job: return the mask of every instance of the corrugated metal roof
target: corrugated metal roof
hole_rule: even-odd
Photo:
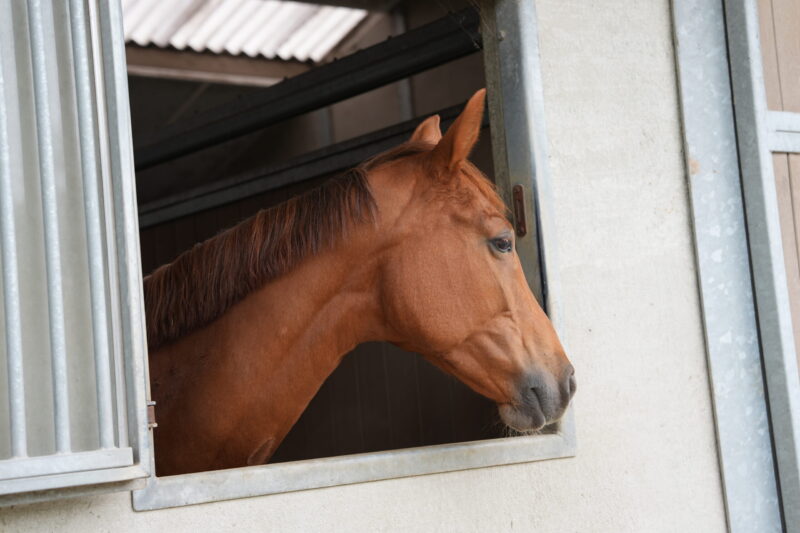
[[[123,18],[126,42],[142,46],[154,45],[162,48],[189,49],[199,52],[209,51],[218,54],[257,56],[273,59],[320,62],[367,16],[367,10],[319,5],[301,2],[273,0],[123,0]]]

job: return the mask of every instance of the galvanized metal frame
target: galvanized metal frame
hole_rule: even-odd
[[[743,532],[800,531],[800,509],[798,497],[798,375],[792,333],[770,149],[787,148],[782,132],[798,130],[794,117],[767,112],[758,39],[756,3],[751,0],[689,0],[672,3],[688,183],[691,196],[698,274],[701,296],[720,465],[729,529]]]
[[[781,521],[771,445],[768,412],[761,368],[758,327],[751,281],[750,264],[739,168],[734,114],[728,69],[728,54],[722,1],[689,0],[672,3],[686,163],[691,203],[699,287],[702,301],[709,374],[715,418],[719,459],[729,529],[733,531],[762,532],[779,530]]]
[[[62,291],[61,254],[58,227],[58,206],[56,190],[53,145],[54,139],[49,106],[48,68],[46,56],[47,52],[43,34],[44,33],[41,0],[27,0],[32,55],[36,127],[39,152],[39,173],[41,182],[42,209],[44,216],[44,227],[50,345],[52,353],[52,383],[55,403],[56,448],[58,453],[68,453],[70,449],[69,402],[67,390],[66,352],[64,306]]]
[[[149,478],[146,487],[133,493],[134,510],[146,510],[386,479],[574,456],[576,448],[574,421],[571,411],[547,434],[451,444],[267,465],[160,478],[154,475]],[[517,183],[524,185],[528,193],[530,218],[537,221],[539,237],[520,240],[518,246],[525,270],[532,279],[538,279],[540,272],[547,272],[545,303],[556,328],[564,336],[559,304],[559,286],[557,282],[553,219],[550,210],[551,195],[548,181],[546,143],[539,62],[538,35],[534,0],[498,0],[482,11],[486,21],[485,35],[492,35],[493,43],[484,38],[487,69],[487,80],[492,98],[492,127],[496,171],[502,191]],[[516,139],[512,146],[506,143],[506,137]],[[541,248],[541,258],[536,251],[531,248]]]
[[[792,532],[800,531],[800,384],[783,251],[775,177],[772,162],[766,98],[759,34],[757,3],[753,0],[724,0],[741,173],[757,314],[765,375],[785,530]]]
[[[105,296],[105,273],[108,267],[103,246],[103,230],[99,184],[99,170],[96,163],[97,145],[95,134],[97,126],[93,94],[93,79],[89,61],[77,60],[75,64],[76,85],[82,173],[84,192],[84,210],[87,220],[86,228],[89,260],[92,322],[100,323],[107,318],[107,304]],[[96,388],[99,424],[100,443],[102,448],[109,448],[115,445],[112,408],[113,404],[111,381],[111,346],[107,328],[97,328],[92,329],[96,372],[105,378],[97,380]],[[88,31],[84,22],[86,16],[83,0],[70,0],[70,24],[73,31],[73,58],[90,58]]]
[[[792,153],[800,153],[800,113],[795,112],[775,111],[770,111],[765,111],[767,128],[767,144],[771,152]]]
[[[102,92],[105,96],[105,119],[107,123],[108,139],[104,139],[107,169],[105,186],[107,219],[115,239],[109,246],[118,259],[118,272],[113,273],[119,292],[114,295],[117,299],[112,306],[112,320],[121,333],[118,337],[121,346],[115,352],[118,357],[124,357],[124,374],[117,375],[117,392],[126,402],[125,418],[119,421],[126,426],[135,462],[145,476],[154,472],[151,433],[148,426],[147,403],[150,397],[141,261],[130,110],[127,73],[125,63],[124,35],[121,7],[117,0],[93,2],[89,5],[97,9],[100,25],[98,50],[104,51],[101,57],[104,75],[102,79]]]
[[[69,21],[73,39],[77,88],[78,114],[87,219],[96,223],[87,236],[92,279],[92,313],[97,324],[108,320],[114,330],[114,350],[110,349],[108,336],[95,332],[95,349],[105,360],[96,365],[98,386],[98,402],[109,403],[115,394],[117,408],[113,414],[101,407],[99,413],[100,449],[84,452],[70,452],[69,434],[60,429],[57,456],[25,457],[24,424],[20,435],[15,432],[12,450],[14,458],[0,462],[0,506],[37,501],[68,495],[86,494],[139,487],[149,472],[151,453],[147,442],[145,349],[132,150],[121,16],[118,3],[72,0]],[[11,290],[5,293],[6,326],[12,332],[7,341],[11,368],[9,388],[12,392],[21,390],[21,371],[13,370],[19,362],[19,308],[14,268],[14,236],[12,195],[8,194],[10,177],[6,152],[0,159],[0,188],[4,189],[2,221],[4,281]],[[43,69],[45,48],[42,40],[43,22],[39,17],[41,6],[38,0],[29,0],[30,28],[34,57],[37,106],[46,105],[47,74]],[[41,156],[43,189],[52,188],[52,160],[47,149],[54,140],[47,123],[49,110],[37,107],[40,145],[46,146]],[[7,131],[0,97],[0,149],[5,150]],[[110,307],[98,297],[106,290],[104,275],[109,275]],[[44,197],[45,209],[57,209],[57,199],[52,195]],[[99,224],[104,217],[108,242],[104,243]],[[9,82],[0,70],[0,90]],[[20,426],[18,417],[12,412],[12,425]],[[113,351],[115,375],[111,375],[111,355]],[[105,258],[113,258],[114,268],[109,268]],[[49,275],[51,283],[60,283],[57,276]],[[12,401],[12,411],[21,408]]]
[[[511,464],[572,455],[567,436],[562,433],[548,435],[501,439],[442,445],[274,464],[159,478],[154,476],[148,479],[146,488],[133,492],[133,505],[135,510],[148,510],[325,487],[485,467],[503,464]]]
[[[13,200],[12,175],[9,162],[10,158],[8,125],[8,111],[6,107],[6,83],[2,61],[0,56],[0,240],[0,254],[2,252],[4,305],[4,324],[6,335],[6,347],[8,374],[9,407],[11,439],[11,453],[13,457],[25,457],[27,450],[27,438],[23,370],[22,333],[20,306],[19,276],[17,265],[17,249],[15,223],[15,208]]]

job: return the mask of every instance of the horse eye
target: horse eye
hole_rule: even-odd
[[[502,253],[510,253],[513,249],[513,243],[511,239],[506,237],[500,237],[491,240],[492,244],[496,250]]]

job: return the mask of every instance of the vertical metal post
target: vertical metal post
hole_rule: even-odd
[[[554,322],[558,313],[549,302],[547,286],[556,281],[546,269],[547,256],[553,246],[553,241],[545,243],[541,237],[541,223],[550,224],[549,205],[541,201],[542,193],[549,195],[549,178],[546,166],[547,161],[542,88],[538,77],[539,67],[538,36],[534,1],[496,0],[492,9],[484,10],[483,38],[489,109],[492,127],[492,143],[495,168],[495,179],[507,205],[512,206],[512,190],[516,185],[523,188],[525,218],[528,222],[527,236],[517,236],[517,250],[531,288]]]
[[[105,243],[109,260],[107,272],[108,287],[109,323],[112,333],[110,337],[116,408],[117,447],[128,447],[129,422],[126,410],[126,394],[123,328],[122,306],[119,290],[121,280],[117,262],[119,257],[116,239],[116,221],[114,193],[112,181],[110,138],[107,133],[112,118],[108,116],[107,103],[110,96],[106,93],[104,56],[108,53],[102,46],[100,31],[100,17],[96,0],[88,0],[86,13],[89,22],[88,31],[92,53],[92,62],[95,102],[96,121],[99,134],[97,138],[98,160],[100,171],[100,190],[102,197]]]
[[[764,384],[755,298],[753,294],[745,210],[742,194],[726,35],[723,1],[685,0],[674,4],[672,9],[688,189],[690,194],[696,260],[715,424],[719,464],[729,531],[734,532],[769,532],[781,530],[781,515]]]
[[[5,85],[2,54],[0,57],[0,247],[2,254],[6,350],[8,371],[8,387],[10,410],[11,450],[13,457],[23,457],[27,455],[27,444],[22,349],[22,338],[20,314],[19,283],[17,268],[17,251],[14,214],[15,213],[10,162]]]
[[[103,66],[104,93],[106,97],[106,115],[108,119],[108,139],[111,147],[110,160],[110,179],[112,183],[117,257],[119,276],[119,292],[122,314],[122,345],[127,358],[126,387],[129,392],[129,400],[126,404],[131,443],[138,453],[137,461],[147,470],[154,471],[152,448],[152,434],[144,422],[147,418],[147,401],[149,397],[149,380],[147,370],[147,347],[146,343],[138,220],[130,113],[121,6],[118,1],[92,1],[98,14]]]
[[[792,322],[785,268],[775,181],[768,141],[766,98],[760,49],[757,4],[752,0],[725,0],[725,11],[742,181],[758,320],[780,487],[786,531],[800,532],[800,383],[792,327]]]
[[[93,342],[95,365],[99,432],[101,448],[114,447],[114,437],[109,345],[105,291],[105,276],[106,266],[102,232],[103,220],[100,210],[98,163],[95,156],[97,152],[95,138],[97,132],[91,88],[93,84],[89,61],[90,55],[87,47],[88,35],[83,0],[70,0],[70,21],[78,114],[84,206],[85,211],[92,317]]]
[[[398,101],[399,99],[400,117],[401,121],[411,120],[414,116],[413,101],[413,94],[410,78],[404,78],[396,82]],[[395,35],[400,35],[404,33],[408,30],[406,24],[405,17],[400,7],[395,7],[390,11],[389,16],[391,19],[392,30]]]
[[[55,183],[53,137],[48,90],[47,61],[40,0],[28,0],[28,18],[31,43],[37,137],[39,149],[39,166],[44,224],[45,253],[48,293],[48,304],[55,419],[56,441],[57,452],[69,452],[71,447],[70,439],[69,406],[64,318],[60,248],[58,226],[57,192]]]

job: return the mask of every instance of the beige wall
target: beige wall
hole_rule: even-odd
[[[567,344],[578,373],[579,388],[575,403],[579,453],[575,458],[355,485],[146,513],[132,513],[128,493],[0,510],[0,531],[62,530],[78,531],[207,531],[225,528],[238,531],[448,531],[625,532],[724,531],[725,527],[704,350],[681,143],[668,1],[540,0],[538,4],[560,267]]]

